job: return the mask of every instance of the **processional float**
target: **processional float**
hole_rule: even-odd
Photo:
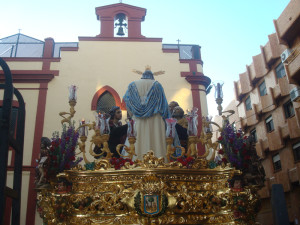
[[[49,146],[39,161],[38,174],[43,176],[44,183],[38,178],[37,189],[37,208],[45,224],[183,224],[255,224],[255,218],[260,208],[260,201],[257,192],[263,185],[264,173],[249,137],[245,137],[241,131],[237,131],[228,123],[228,118],[224,116],[223,127],[217,127],[221,135],[217,142],[212,143],[212,124],[218,125],[212,122],[207,118],[202,118],[202,131],[200,137],[197,137],[197,109],[191,110],[186,117],[188,121],[188,149],[173,145],[176,120],[172,119],[166,119],[167,128],[166,135],[167,140],[166,157],[157,158],[151,150],[141,158],[133,161],[135,154],[135,141],[136,137],[134,120],[128,121],[128,134],[129,146],[118,146],[117,150],[121,157],[113,158],[108,147],[109,131],[108,118],[104,115],[97,115],[95,121],[89,124],[82,120],[76,129],[71,118],[75,115],[76,95],[76,87],[71,85],[69,98],[70,112],[59,113],[62,117],[63,131],[61,135],[55,133]],[[198,156],[197,147],[198,142],[206,147],[204,155]],[[98,159],[91,162],[86,157],[87,152]],[[94,132],[87,145],[88,133],[91,129]],[[93,150],[96,146],[101,149],[101,153],[96,154]],[[82,153],[84,162],[80,163],[81,158],[76,156]]]

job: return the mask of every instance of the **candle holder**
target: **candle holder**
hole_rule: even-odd
[[[136,138],[132,136],[133,137],[129,137],[128,140],[130,145],[129,147],[124,144],[121,144],[117,145],[116,150],[119,155],[124,158],[128,158],[132,160],[133,156],[137,156],[135,152],[135,146]],[[124,150],[129,154],[127,155],[122,155],[120,152],[121,147],[123,147],[124,145]]]
[[[82,142],[78,142],[80,152],[84,153],[83,154],[83,158],[85,163],[90,163],[86,157],[85,147],[85,143],[87,139],[87,136],[80,136],[80,141]]]
[[[213,84],[215,88],[215,100],[218,106],[217,108],[218,110],[219,115],[221,116],[222,114],[222,110],[223,94],[222,87],[224,83],[223,81],[215,81]]]
[[[61,120],[61,124],[65,123],[65,122],[69,124],[71,124],[71,120],[74,116],[74,115],[76,112],[74,108],[76,104],[76,100],[69,100],[70,110],[70,112],[60,112],[59,115],[65,119],[63,119]],[[65,115],[70,115],[68,116]]]
[[[101,135],[102,143],[103,147],[101,148],[102,154],[107,153],[105,159],[109,159],[112,158],[112,154],[108,146],[109,134],[103,134]]]

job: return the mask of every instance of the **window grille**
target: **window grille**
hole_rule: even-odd
[[[281,62],[276,68],[275,71],[276,69],[276,75],[278,79],[283,77],[287,75],[286,74],[284,66]]]
[[[274,125],[273,121],[272,116],[269,116],[265,121],[266,123],[267,131],[270,132],[274,130]]]
[[[259,86],[260,97],[261,96],[265,96],[267,93],[266,84],[265,86],[265,81],[263,81]]]
[[[252,109],[251,101],[250,96],[248,96],[245,102],[246,106],[246,111],[248,111]]]
[[[293,106],[293,102],[292,104],[291,100],[290,100],[283,105],[285,114],[285,118],[289,118],[295,115],[294,107]]]
[[[295,144],[294,144],[292,148],[293,148],[293,152],[295,161],[300,161],[300,142],[299,142]]]
[[[281,169],[281,163],[280,156],[281,155],[277,154],[272,157],[274,169],[274,171],[277,171]]]
[[[104,113],[108,113],[112,107],[116,105],[115,99],[114,98],[111,93],[110,93],[107,91],[100,96],[97,102],[97,112]]]

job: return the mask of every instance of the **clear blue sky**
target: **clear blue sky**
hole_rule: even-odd
[[[290,0],[160,0],[123,0],[124,3],[146,8],[147,12],[145,20],[142,24],[142,34],[148,37],[163,37],[163,43],[175,43],[179,37],[181,44],[197,44],[201,46],[202,56],[204,63],[204,74],[213,80],[224,80],[224,107],[234,98],[233,87],[233,82],[239,79],[238,75],[246,71],[246,65],[252,63],[252,56],[260,53],[260,45],[265,45],[268,40],[268,35],[275,32],[273,19],[277,19],[288,4]],[[23,34],[42,40],[47,37],[53,37],[55,41],[78,41],[78,36],[94,36],[100,33],[99,21],[96,20],[95,7],[111,4],[118,3],[118,0],[45,0],[10,0],[1,2],[0,25],[0,38],[18,33],[19,28]],[[213,99],[213,91],[208,97],[210,115],[216,114],[216,105],[211,103]]]

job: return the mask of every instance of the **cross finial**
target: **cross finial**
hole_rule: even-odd
[[[181,40],[179,39],[177,40],[178,44],[178,46]]]
[[[18,29],[18,30],[20,34],[21,29]]]
[[[119,0],[120,3],[122,3],[122,0]]]

